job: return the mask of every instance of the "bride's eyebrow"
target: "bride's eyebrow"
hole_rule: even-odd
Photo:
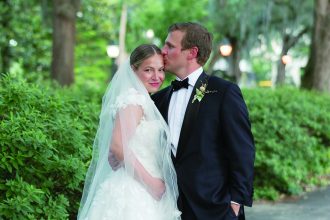
[[[150,68],[155,69],[151,66],[146,66],[144,69]]]

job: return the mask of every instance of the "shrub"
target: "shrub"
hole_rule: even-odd
[[[291,88],[283,88],[274,90],[263,89],[245,90],[244,94],[249,111],[252,125],[252,131],[254,135],[256,148],[255,175],[255,198],[277,199],[280,194],[298,194],[309,187],[324,184],[329,184],[329,179],[321,177],[330,174],[330,95],[313,92],[303,91]]]
[[[98,105],[85,101],[72,93],[69,89],[60,90],[47,86],[32,84],[12,75],[8,75],[0,78],[0,177],[0,219],[61,219],[74,218],[78,208],[85,174],[91,155],[91,148],[96,130],[98,115]]]

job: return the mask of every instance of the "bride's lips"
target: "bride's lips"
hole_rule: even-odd
[[[156,82],[152,83],[148,83],[153,87],[158,88],[160,86],[160,82]]]

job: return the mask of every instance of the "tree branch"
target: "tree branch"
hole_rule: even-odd
[[[292,37],[289,38],[288,45],[289,48],[293,47],[302,36],[309,31],[310,28],[308,27],[306,27],[300,31],[296,36]]]

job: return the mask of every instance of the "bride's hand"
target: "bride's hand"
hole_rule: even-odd
[[[165,192],[165,184],[163,180],[161,179],[152,177],[152,178],[149,185],[147,186],[148,188],[149,193],[151,194],[154,199],[158,201],[161,200],[162,197]]]

